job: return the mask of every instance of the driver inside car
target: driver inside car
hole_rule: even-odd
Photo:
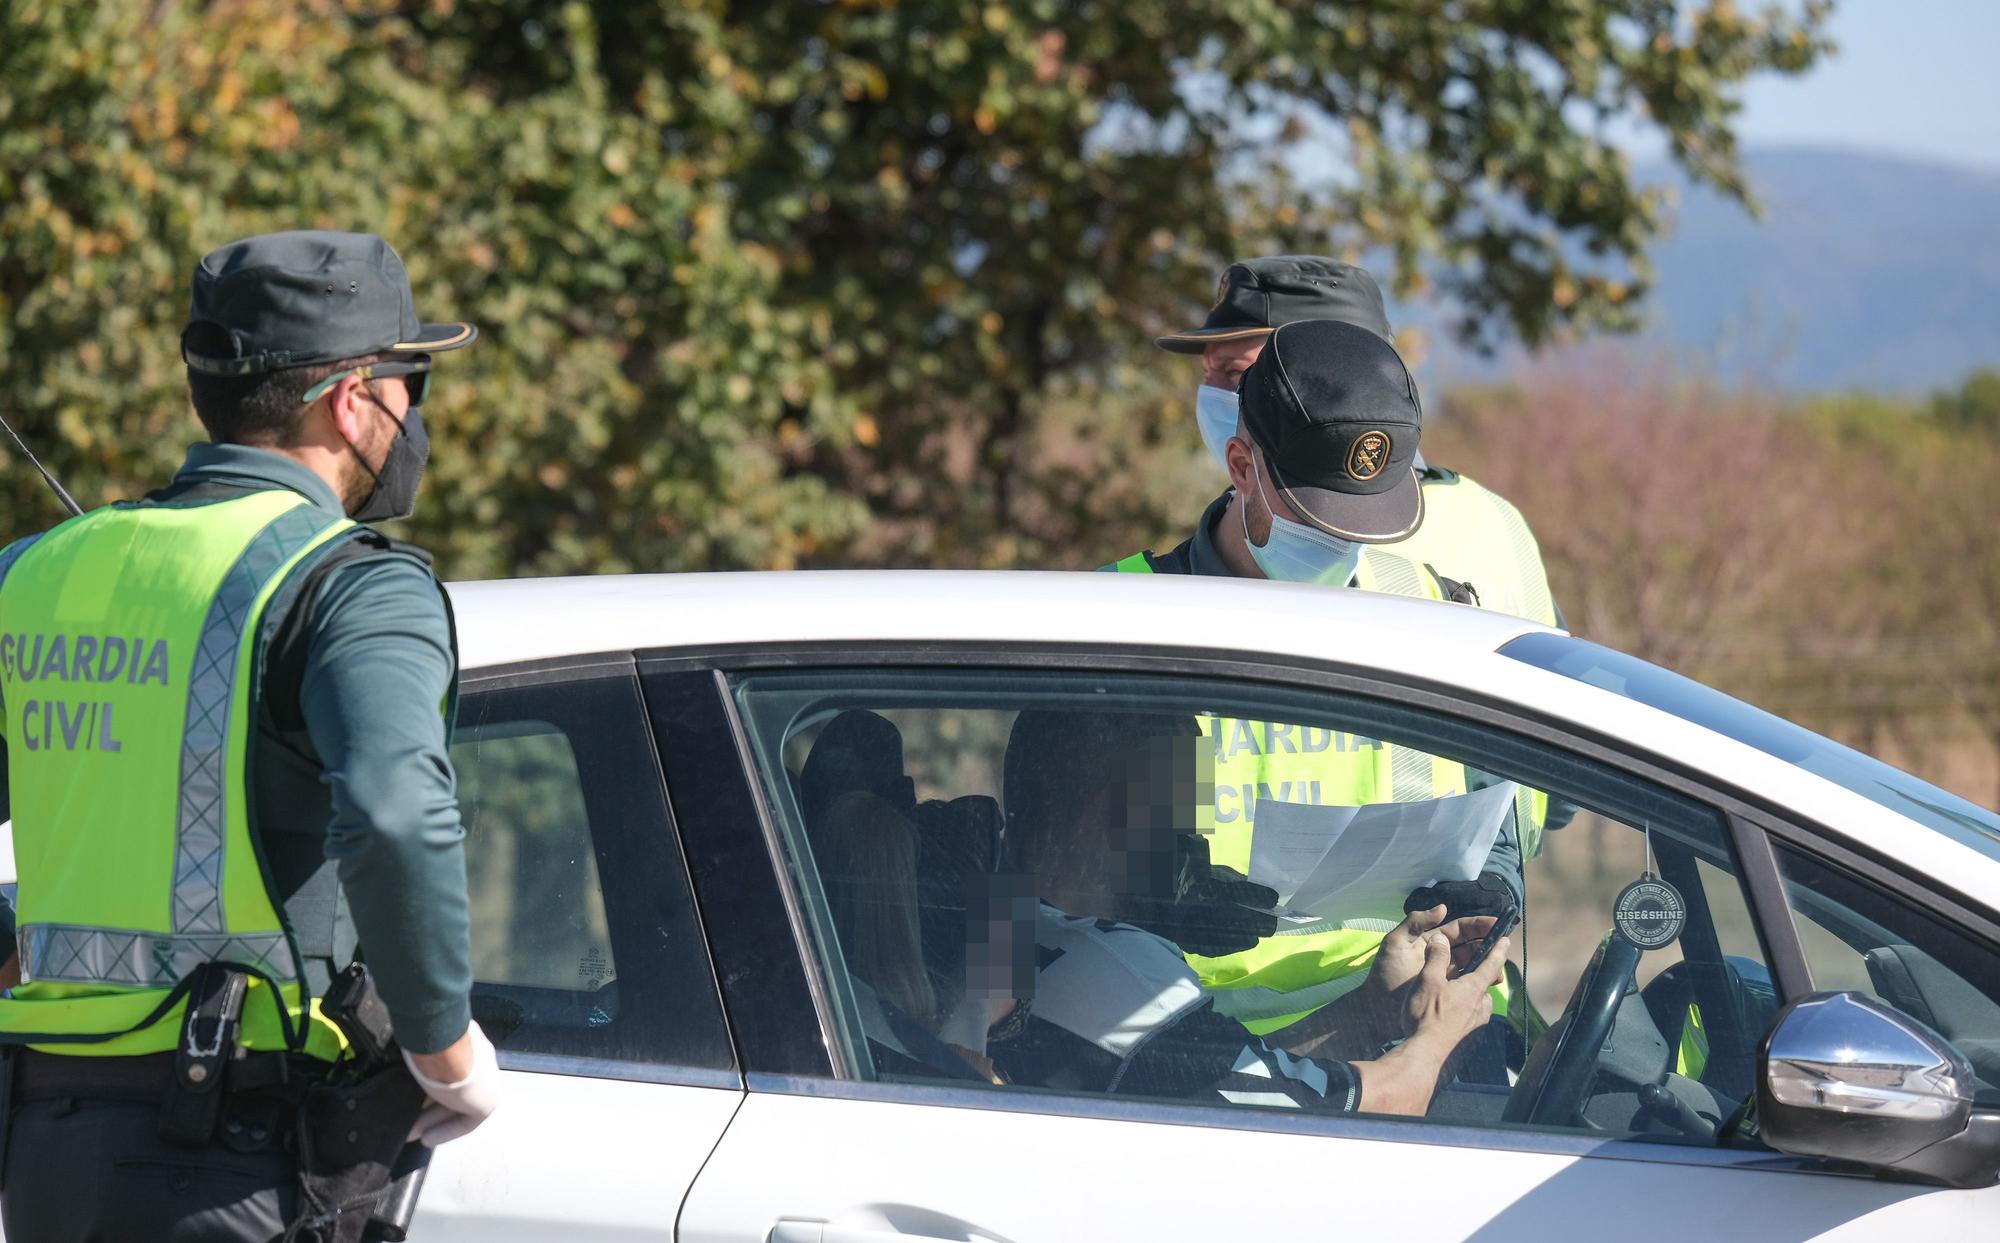
[[[1177,873],[1176,835],[1194,823],[1204,748],[1191,716],[1031,710],[1019,714],[1010,736],[1003,773],[1007,861],[1030,878],[1039,901],[1032,928],[1036,960],[1031,999],[990,1032],[985,1054],[1009,1082],[1053,1088],[1351,1112],[1422,1115],[1461,1044],[1485,1025],[1492,1011],[1487,989],[1500,975],[1507,941],[1468,974],[1456,974],[1493,926],[1488,916],[1445,921],[1444,906],[1413,913],[1385,937],[1364,984],[1330,1007],[1314,1041],[1294,1050],[1279,1049],[1218,1012],[1177,945],[1130,922],[1170,893]]]

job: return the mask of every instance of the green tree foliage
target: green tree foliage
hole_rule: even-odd
[[[1967,377],[1957,389],[1935,395],[1930,404],[1930,413],[1933,419],[1955,430],[2000,434],[2000,369],[1982,369]]]
[[[729,235],[726,184],[660,138],[676,106],[664,81],[614,105],[591,58],[600,43],[587,9],[571,6],[564,79],[528,94],[463,89],[483,51],[476,39],[427,38],[407,20],[348,6],[248,0],[201,5],[111,3],[97,7],[25,0],[0,14],[0,278],[0,403],[44,444],[80,496],[132,495],[164,477],[192,432],[175,345],[190,269],[204,251],[237,235],[288,227],[365,228],[394,238],[410,260],[420,309],[475,319],[489,331],[476,350],[441,361],[436,477],[419,523],[456,574],[792,564],[817,541],[853,532],[862,508],[812,476],[784,477],[777,412],[803,373],[823,372],[810,314],[773,308],[773,259]],[[21,528],[54,516],[32,479],[16,470],[3,484]],[[823,381],[801,408],[831,412]],[[822,420],[836,436],[852,414]]]
[[[1542,340],[1628,322],[1660,217],[1603,133],[1612,120],[1653,130],[1698,179],[1744,198],[1731,132],[1738,84],[1753,72],[1802,70],[1822,51],[1823,4],[1750,17],[1731,5],[1612,0],[1341,3],[1297,0],[904,0],[735,5],[714,0],[209,0],[11,0],[0,12],[0,401],[84,496],[132,495],[161,478],[190,430],[174,348],[192,262],[222,240],[265,229],[322,225],[384,232],[407,255],[423,309],[477,319],[487,336],[441,368],[436,479],[416,523],[452,575],[884,562],[1091,565],[1151,536],[1154,515],[1184,514],[1190,374],[1142,344],[1158,328],[1187,321],[1227,258],[1277,248],[1392,255],[1394,283],[1408,294],[1435,280],[1464,308],[1464,335]],[[16,530],[55,516],[30,479],[13,470],[0,485]]]

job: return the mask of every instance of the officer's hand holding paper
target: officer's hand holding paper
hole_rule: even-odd
[[[1478,876],[1512,808],[1516,785],[1504,782],[1469,794],[1420,801],[1359,806],[1322,806],[1263,799],[1258,803],[1251,847],[1250,879],[1277,889],[1280,901],[1275,913],[1295,924],[1380,919],[1391,925],[1403,918],[1404,898],[1418,887],[1446,880],[1469,880]]]

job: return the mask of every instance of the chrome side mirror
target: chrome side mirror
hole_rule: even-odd
[[[1765,1142],[1785,1153],[1850,1161],[1952,1186],[1986,1186],[2000,1177],[2000,1113],[1974,1110],[1975,1074],[1966,1059],[1934,1030],[1866,995],[1853,992],[1823,992],[1806,997],[1781,1011],[1762,1052],[1757,1104],[1760,1133]]]

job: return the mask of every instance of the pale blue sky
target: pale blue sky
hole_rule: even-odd
[[[1755,74],[1742,89],[1743,109],[1735,120],[1739,142],[1745,147],[1798,146],[1832,147],[2000,172],[2000,0],[1836,0],[1829,30],[1838,48],[1804,75]],[[1308,180],[1340,175],[1346,168],[1344,129],[1323,121],[1314,141],[1292,151],[1294,171]],[[1666,146],[1657,129],[1628,115],[1609,122],[1605,135],[1641,160],[1664,159]],[[1766,0],[1738,0],[1744,10],[1760,9]],[[1779,0],[1796,11],[1800,0]]]
[[[1880,153],[1939,159],[1989,169],[2000,169],[2000,0],[1838,0],[1831,25],[1840,50],[1803,77],[1759,77],[1746,89],[1739,136],[1746,145],[1804,144],[1856,147]]]

